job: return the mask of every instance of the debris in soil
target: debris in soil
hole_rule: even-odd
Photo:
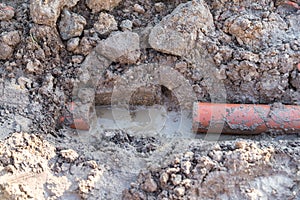
[[[143,136],[139,138],[139,137],[132,136],[125,132],[121,130],[118,131],[114,130],[107,130],[104,133],[104,135],[103,139],[107,140],[107,141],[115,143],[117,145],[122,148],[126,148],[129,145],[133,146],[136,150],[137,152],[142,153],[150,153],[153,151],[155,151],[160,144],[160,142],[154,137],[146,138],[148,137],[143,137]]]
[[[282,152],[281,147],[269,145],[259,147],[256,142],[239,141],[230,144],[222,142],[205,150],[200,147],[191,147],[191,150],[176,156],[174,159],[168,162],[166,166],[142,171],[139,175],[137,182],[131,184],[130,189],[123,190],[123,199],[149,199],[153,198],[162,199],[226,199],[230,198],[237,199],[276,198],[290,198],[295,199],[299,198],[299,183],[294,181],[299,179],[299,160],[296,159],[300,154],[286,155]],[[279,166],[288,164],[289,168],[274,167]],[[293,151],[299,152],[299,148]]]

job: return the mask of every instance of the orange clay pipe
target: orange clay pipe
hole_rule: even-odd
[[[284,105],[280,108],[273,107],[269,105],[241,104],[228,104],[206,103],[194,103],[193,130],[199,133],[206,133],[210,127],[214,126],[214,124],[220,124],[224,127],[221,127],[222,133],[237,134],[256,134],[268,131],[274,131],[278,130],[286,132],[300,132],[300,106],[288,105]]]

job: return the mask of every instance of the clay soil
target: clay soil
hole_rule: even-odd
[[[13,200],[45,199],[49,200],[110,199],[138,200],[143,199],[252,199],[300,199],[300,131],[275,130],[259,134],[223,134],[214,141],[208,140],[205,133],[197,134],[192,131],[192,110],[191,103],[196,101],[207,102],[266,104],[279,107],[285,104],[300,105],[300,1],[264,0],[260,1],[248,0],[196,0],[192,1],[180,0],[140,0],[104,1],[104,7],[92,3],[101,1],[86,0],[11,1],[5,0],[0,2],[0,199]],[[90,105],[84,115],[94,114],[89,122],[91,126],[90,131],[71,129],[70,125],[74,122],[69,102],[80,99],[81,105]],[[120,88],[129,83],[136,89],[127,102],[130,112],[125,121],[119,120],[125,105],[113,108],[112,99],[120,102],[129,96]],[[160,80],[155,77],[159,70]],[[145,82],[142,87],[136,87]]]

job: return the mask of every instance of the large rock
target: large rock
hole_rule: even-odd
[[[66,40],[81,35],[85,25],[86,25],[86,21],[85,18],[80,15],[71,12],[66,9],[63,12],[61,20],[59,23],[59,28],[60,34],[63,40]]]
[[[107,10],[107,11],[111,10],[119,4],[122,0],[86,0],[86,3],[89,8],[94,12],[98,12],[102,10]]]
[[[140,55],[140,45],[139,34],[127,31],[125,32],[116,32],[110,35],[110,37],[105,40],[101,41],[96,48],[96,52],[101,55],[113,62],[128,63],[134,63],[139,59]]]
[[[173,12],[162,19],[162,21],[153,28],[149,36],[149,43],[152,48],[158,51],[179,56],[183,56],[188,54],[190,50],[194,48],[197,38],[201,39],[214,30],[213,16],[210,12],[209,8],[203,0],[195,0],[190,2],[179,5]]]
[[[31,0],[30,3],[30,14],[32,18],[35,23],[40,24],[52,26],[55,26],[58,18],[62,9],[65,7],[70,8],[76,5],[79,0],[51,0],[47,1],[39,0]]]

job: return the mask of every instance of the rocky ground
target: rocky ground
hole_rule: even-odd
[[[300,146],[299,133],[287,134],[283,132],[244,136],[223,136],[217,141],[206,141],[192,133],[187,136],[173,132],[168,137],[142,132],[134,133],[128,130],[100,128],[95,131],[77,131],[68,127],[74,119],[60,120],[62,116],[82,117],[91,124],[91,129],[95,130],[95,106],[110,105],[114,108],[122,107],[134,109],[137,105],[148,106],[161,105],[167,113],[185,111],[190,112],[194,101],[213,102],[273,104],[278,103],[300,105],[300,1],[266,0],[262,1],[192,0],[169,0],[165,1],[149,0],[85,0],[9,1],[3,0],[0,5],[0,199],[292,199],[300,199]],[[71,101],[75,102],[79,110],[73,111]]]

